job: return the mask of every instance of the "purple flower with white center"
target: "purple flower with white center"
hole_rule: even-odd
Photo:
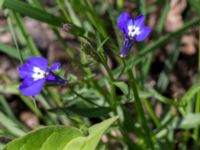
[[[124,43],[122,51],[120,52],[120,56],[123,57],[125,57],[127,54],[129,50],[132,46],[134,42],[135,41],[139,42],[144,40],[149,34],[151,30],[152,29],[148,26],[144,26],[144,22],[145,18],[144,15],[137,16],[135,19],[132,19],[130,15],[128,13],[124,12],[118,18],[118,27],[120,31],[124,34]]]
[[[59,68],[60,67],[60,63],[56,63],[54,64],[49,68],[48,69],[48,64],[46,59],[42,57],[31,57],[27,59],[26,58],[26,63],[20,66],[18,72],[21,79],[22,77],[23,81],[19,87],[20,92],[26,96],[34,96],[40,93],[45,83],[45,82],[55,84],[66,84],[67,81],[54,74],[53,71]]]

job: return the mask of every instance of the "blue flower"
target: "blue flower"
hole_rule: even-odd
[[[40,93],[45,83],[45,82],[55,84],[66,84],[67,81],[59,77],[52,72],[60,67],[60,63],[56,63],[54,64],[49,68],[48,69],[48,64],[46,59],[42,57],[31,57],[27,59],[26,58],[26,63],[20,66],[19,69],[19,75],[23,80],[23,81],[19,87],[20,92],[26,96],[34,96]]]
[[[152,29],[148,26],[144,26],[144,22],[145,18],[144,15],[137,16],[134,20],[131,17],[128,13],[124,12],[118,18],[118,27],[120,31],[124,34],[124,43],[122,51],[120,52],[120,56],[123,57],[125,57],[127,53],[132,46],[135,40],[139,42],[144,40],[149,34],[151,30]]]

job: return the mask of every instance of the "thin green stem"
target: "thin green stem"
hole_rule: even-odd
[[[70,88],[71,92],[75,94],[76,96],[82,98],[80,99],[86,100],[84,101],[90,104],[95,106],[99,107],[101,106],[95,103],[89,99],[76,92],[76,91],[72,89],[74,88]]]
[[[22,65],[24,61],[22,60],[24,60],[21,52],[19,49],[18,43],[17,42],[15,33],[13,28],[13,24],[12,26],[10,15],[12,13],[9,13],[9,16],[7,18],[7,22],[12,35],[13,39],[15,45],[19,56],[20,62]],[[8,14],[7,12],[6,14]]]
[[[115,80],[113,76],[112,72],[105,60],[99,55],[99,57],[103,66],[104,66],[108,74],[110,80],[109,83],[110,87],[111,97],[110,103],[112,108],[116,113],[117,111],[117,102],[116,89],[115,85],[113,83]]]
[[[61,36],[59,32],[56,28],[53,27],[52,29],[55,34],[56,35],[63,46],[65,50],[69,57],[73,60],[75,59],[76,60],[73,53],[72,52],[68,47],[65,41]]]
[[[22,95],[19,95],[22,101],[35,113],[39,118],[44,119],[44,117],[40,110],[36,107],[35,106],[28,98]]]
[[[101,62],[104,67],[106,70],[111,81],[114,81],[115,80],[109,67],[105,61],[101,56],[100,59],[101,57]]]
[[[149,148],[153,150],[154,149],[153,144],[152,138],[149,125],[148,124],[147,120],[145,116],[145,113],[143,109],[141,101],[139,97],[138,91],[137,90],[137,86],[131,70],[128,71],[129,77],[130,78],[129,81],[131,81],[131,84],[135,99],[135,107],[140,119],[142,126],[144,127],[145,133],[144,137],[146,142],[149,147]]]
[[[16,22],[16,23],[18,26],[25,40],[27,45],[34,55],[39,56],[41,55],[36,46],[34,42],[31,37],[26,30],[22,20],[21,19],[20,15],[16,13],[13,13],[13,16]]]
[[[62,0],[56,0],[56,2],[61,11],[65,17],[68,21],[71,21],[71,19],[67,12],[66,11],[65,7],[63,6],[65,6]]]
[[[149,100],[144,99],[146,100],[143,100],[144,103],[148,111],[150,116],[154,122],[157,128],[161,127],[160,126],[160,122],[158,118],[152,108],[149,102],[147,101]]]
[[[120,57],[120,59],[122,62],[122,68],[120,73],[118,77],[119,79],[121,76],[124,72],[126,65],[124,59]]]

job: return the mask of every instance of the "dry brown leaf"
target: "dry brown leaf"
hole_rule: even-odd
[[[195,36],[191,34],[187,35],[184,35],[181,40],[181,41],[183,45],[181,51],[186,54],[188,55],[192,55],[196,53],[197,49],[196,51],[196,46],[194,45],[197,45],[197,40]]]
[[[182,14],[185,9],[187,4],[186,1],[187,0],[171,0],[170,7],[170,9],[166,18],[165,29],[167,30],[165,31],[172,32],[182,27],[183,25],[183,23]]]
[[[36,129],[36,128],[39,124],[39,118],[37,116],[30,112],[22,112],[20,116],[20,119],[31,129]]]
[[[12,43],[12,37],[10,32],[6,32],[0,35],[0,42],[6,44]]]

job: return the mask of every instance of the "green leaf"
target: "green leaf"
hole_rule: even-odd
[[[128,94],[128,85],[125,83],[121,81],[116,81],[112,83],[117,86],[119,89],[120,87],[120,89],[124,94]]]
[[[162,95],[154,89],[152,87],[148,87],[148,90],[149,92],[152,96],[153,97],[157,98],[155,99],[166,104],[171,105],[176,107],[180,106],[180,104],[172,99],[166,97]]]
[[[118,117],[114,117],[110,119],[108,119],[106,120],[89,128],[88,130],[89,134],[87,137],[79,137],[69,142],[69,144],[63,149],[66,150],[95,150],[98,143],[101,137],[107,128],[112,124],[118,119]]]
[[[1,84],[0,87],[0,95],[1,93],[8,94],[18,94],[19,92],[18,88],[19,84],[6,84],[8,85],[4,84]]]
[[[170,7],[170,3],[167,1],[166,1],[162,12],[161,13],[160,17],[158,18],[160,18],[158,24],[158,32],[161,33],[163,29],[165,23],[166,17],[169,11]]]
[[[0,10],[2,8],[4,1],[5,0],[0,0]]]
[[[21,136],[25,134],[24,131],[19,128],[15,122],[6,115],[4,113],[0,112],[0,119],[1,117],[0,126],[1,127],[3,126],[5,128],[11,133],[15,136]]]
[[[70,107],[66,107],[64,108],[60,108],[50,109],[51,112],[57,113],[61,112],[61,111],[66,113],[71,112],[81,116],[92,118],[90,117],[98,117],[107,115],[111,110],[110,108],[106,107],[89,108],[84,108]]]
[[[17,50],[14,48],[6,45],[2,43],[0,43],[0,52],[1,52],[13,58],[18,59],[19,59],[18,55],[17,54]]]
[[[200,91],[200,81],[198,81],[198,82],[191,86],[189,90],[184,94],[181,100],[181,103],[185,104],[185,103],[189,102],[196,93]]]
[[[71,28],[70,29],[69,31],[77,35],[83,35],[85,32],[86,31],[81,28],[76,26],[64,18],[62,17],[58,17],[46,12],[42,10],[31,6],[24,2],[16,0],[5,0],[4,5],[3,3],[3,8],[7,8],[19,13],[23,15],[28,16],[35,19],[49,24],[50,25],[56,26],[59,27],[64,23],[65,23],[69,24]],[[91,34],[90,32],[89,34]]]
[[[73,139],[78,137],[82,135],[82,133],[77,129],[72,127],[56,126],[52,126],[50,127],[42,128],[40,129],[30,133],[25,136],[19,138],[9,143],[5,146],[3,150],[46,150],[61,150]]]
[[[53,14],[45,13],[47,12],[40,10],[42,9],[35,8],[29,5],[28,4],[21,1],[15,0],[5,0],[3,7],[6,8],[7,8],[20,13],[21,14],[31,17],[44,22],[48,23],[52,25],[59,26],[61,26],[61,23],[65,23],[65,20],[62,18],[51,15]]]
[[[97,49],[97,52],[100,52],[102,49],[104,45],[109,39],[109,37],[108,37],[100,43]]]
[[[89,135],[84,137],[82,132],[81,132],[77,129],[72,127],[58,126],[52,126],[39,129],[24,136],[16,139],[6,145],[3,150],[55,150],[94,150],[96,147],[101,137],[105,131],[112,123],[118,119],[118,117],[113,117],[93,126],[88,129],[88,134]]]
[[[198,14],[199,16],[200,14],[200,4],[199,6],[200,0],[188,0],[189,4],[193,7],[191,8],[194,9]]]
[[[198,127],[200,124],[200,113],[196,113],[198,114],[190,114],[185,117],[181,122],[179,126],[179,128],[184,129],[190,129]]]

